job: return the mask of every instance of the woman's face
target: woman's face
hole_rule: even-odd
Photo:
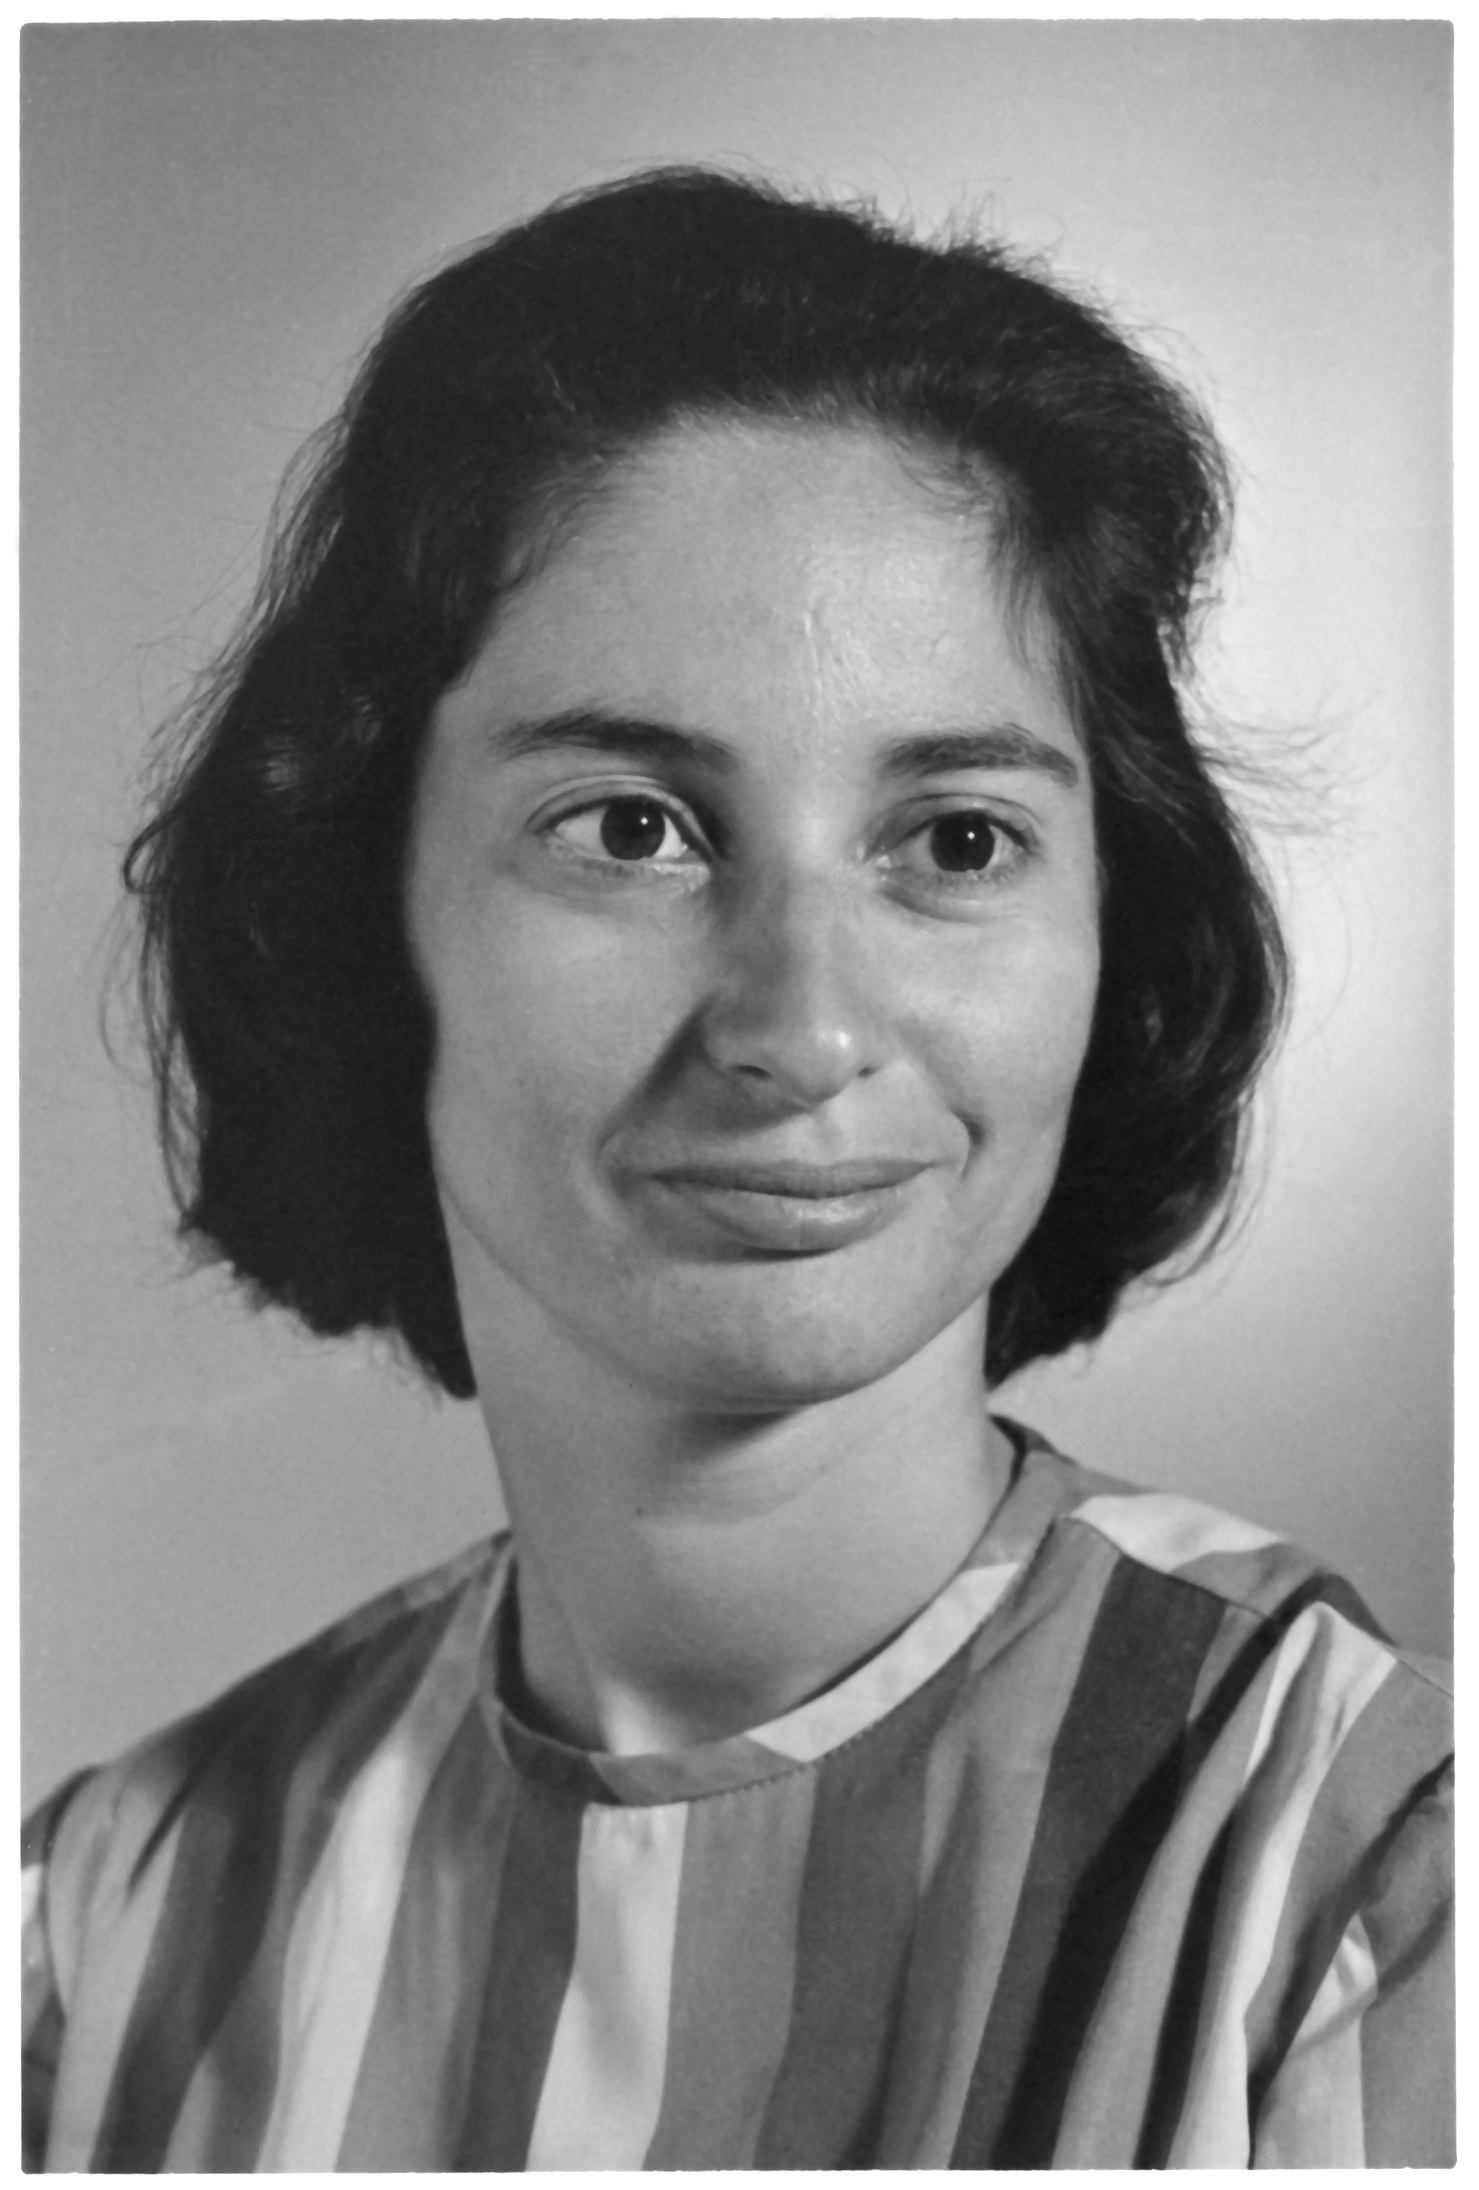
[[[479,1319],[593,1353],[627,1377],[693,1405],[760,1411],[855,1390],[894,1369],[963,1317],[983,1325],[987,1292],[1030,1231],[1051,1185],[1091,1022],[1098,966],[1096,865],[1089,771],[1062,698],[1011,614],[985,526],[872,431],[752,423],[676,427],[614,472],[535,577],[512,595],[469,673],[436,708],[415,813],[407,899],[413,951],[434,1008],[439,1043],[428,1105],[432,1147],[474,1359]]]

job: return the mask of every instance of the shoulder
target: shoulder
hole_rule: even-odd
[[[330,1811],[338,1788],[387,1740],[415,1743],[429,1714],[440,1724],[466,1711],[476,1695],[480,1650],[507,1539],[499,1538],[472,1547],[436,1568],[377,1596],[176,1722],[152,1734],[109,1763],[76,1774],[36,1809],[23,1828],[23,1859],[57,1979],[64,1997],[91,1922],[146,1895],[151,1873],[176,1868],[182,1840],[189,1860],[207,1873],[224,1877],[252,1850],[269,1862],[290,1804]]]
[[[1051,1515],[1025,1583],[1017,1633],[1043,1636],[1033,1698],[1058,1696],[1041,1750],[1048,1759],[1038,1829],[1055,1847],[1087,1837],[1102,1875],[1136,1883],[1135,1951],[1152,1963],[1167,1938],[1202,1988],[1202,2006],[1189,2020],[1200,2059],[1223,2048],[1250,2103],[1259,2165],[1324,2165],[1337,2151],[1367,2165],[1414,2163],[1442,2150],[1452,2107],[1452,1717],[1447,1668],[1393,1644],[1343,1577],[1272,1532],[1189,1498],[1128,1485],[1076,1466],[1036,1441],[1027,1456]]]
[[[1373,1830],[1418,1793],[1452,1753],[1452,1703],[1448,1667],[1393,1643],[1346,1578],[1270,1530],[1180,1494],[1137,1487],[1075,1464],[1034,1438],[1028,1460],[1043,1476],[1053,1515],[1037,1555],[1044,1601],[1063,1606],[1061,1625],[1080,1661],[1077,1687],[1093,1688],[1097,1708],[1160,1716],[1202,1755],[1215,1747],[1247,1791],[1280,1776],[1319,1773],[1368,1811]]]
[[[1320,1607],[1369,1639],[1384,1661],[1408,1670],[1414,1680],[1451,1694],[1450,1670],[1445,1661],[1408,1651],[1390,1639],[1353,1585],[1331,1566],[1267,1527],[1179,1493],[1141,1486],[1082,1465],[1058,1453],[1034,1432],[1026,1432],[1031,1459],[1054,1478],[1055,1521],[1060,1532],[1085,1532],[1101,1541],[1106,1559],[1163,1580],[1171,1593],[1196,1592],[1255,1627],[1268,1623],[1286,1629],[1309,1608]]]

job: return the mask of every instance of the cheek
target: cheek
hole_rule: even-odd
[[[565,922],[513,892],[470,909],[450,907],[424,924],[425,945],[419,954],[438,1032],[429,1111],[433,1143],[444,1163],[455,1148],[462,1161],[516,1176],[530,1166],[563,1165],[604,1126],[619,1119],[629,1099],[645,1084],[671,1035],[678,1006],[651,955],[632,948],[632,938],[591,933],[590,923]]]
[[[1011,954],[1011,963],[993,968],[992,976],[957,992],[936,1018],[936,1053],[955,1106],[984,1145],[1062,1131],[1092,1032],[1099,966],[1097,939],[1091,926],[1046,946],[1037,941]]]
[[[1055,1183],[1075,1091],[1090,1038],[1098,978],[1098,944],[1091,931],[1073,949],[1031,954],[1010,990],[997,989],[989,1007],[961,1017],[971,1033],[957,1064],[960,1107],[974,1146],[959,1206],[962,1260],[973,1282],[989,1290],[1032,1233]]]

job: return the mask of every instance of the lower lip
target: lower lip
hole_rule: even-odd
[[[653,1182],[660,1194],[740,1244],[768,1252],[795,1255],[826,1252],[858,1241],[884,1228],[894,1216],[914,1179],[829,1196],[813,1197],[675,1179],[659,1179]]]

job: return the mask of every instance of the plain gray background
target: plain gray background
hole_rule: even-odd
[[[1298,764],[1283,811],[1305,825],[1267,838],[1300,966],[1297,1017],[1266,1108],[1261,1194],[1235,1246],[1199,1278],[1124,1317],[1091,1359],[1028,1374],[1002,1400],[1091,1463],[1222,1503],[1307,1541],[1349,1572],[1404,1640],[1444,1648],[1449,1614],[1449,600],[1447,492],[1449,29],[1434,23],[688,21],[40,26],[25,32],[24,1376],[28,1791],[181,1710],[362,1597],[487,1529],[499,1507],[476,1411],[437,1403],[366,1345],[323,1346],[241,1308],[219,1276],[181,1277],[138,1079],[110,1068],[97,1037],[117,884],[147,734],[225,635],[248,590],[277,480],[300,439],[330,411],[392,296],[469,240],[569,189],[660,159],[733,162],[932,222],[964,207],[1096,288],[1210,401],[1242,475],[1239,545],[1207,651],[1209,699],[1255,758]]]

